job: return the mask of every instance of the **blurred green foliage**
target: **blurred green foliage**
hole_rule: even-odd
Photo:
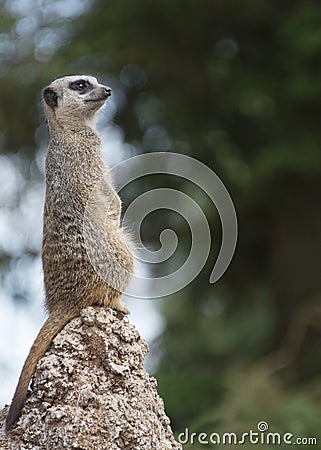
[[[291,432],[296,436],[320,436],[321,398],[320,304],[321,286],[321,216],[320,205],[321,183],[321,130],[320,125],[321,77],[321,6],[319,2],[248,0],[243,1],[143,0],[97,0],[84,15],[70,22],[70,30],[63,45],[52,57],[42,60],[31,51],[22,57],[9,59],[0,79],[0,128],[5,137],[5,151],[15,151],[23,146],[36,150],[34,129],[40,122],[36,107],[36,93],[53,78],[69,73],[89,72],[112,85],[122,96],[114,120],[123,129],[125,141],[140,153],[165,149],[190,155],[203,161],[219,175],[229,190],[236,206],[239,223],[239,242],[235,256],[228,271],[216,285],[210,285],[208,279],[217,250],[217,244],[203,273],[185,291],[157,303],[167,318],[167,328],[153,347],[160,360],[156,374],[160,391],[176,431],[213,432],[256,430],[258,421],[266,419],[272,431]],[[215,235],[219,237],[220,228],[216,212],[205,197],[201,198]],[[1,27],[9,31],[14,24],[2,5]],[[149,239],[157,241],[158,237],[149,231]],[[181,182],[181,188],[197,191]],[[185,448],[204,448],[195,444]],[[51,27],[54,22],[39,25]]]

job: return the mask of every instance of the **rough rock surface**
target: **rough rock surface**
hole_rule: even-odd
[[[156,380],[148,375],[141,364],[148,351],[147,345],[126,318],[120,319],[114,311],[96,307],[88,307],[82,311],[80,317],[71,321],[55,339],[49,350],[39,363],[33,379],[32,391],[28,398],[17,426],[9,435],[5,437],[3,425],[8,407],[4,408],[0,413],[0,450],[8,450],[42,450],[46,449],[111,450],[121,449],[136,450],[177,450],[183,448],[174,439],[169,420],[164,411],[164,405],[156,390]]]

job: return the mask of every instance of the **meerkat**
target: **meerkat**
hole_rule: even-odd
[[[29,384],[38,362],[45,353],[54,338],[68,322],[77,316],[84,307],[96,305],[112,308],[125,314],[129,312],[121,297],[130,280],[134,262],[132,254],[127,245],[120,223],[121,202],[113,187],[111,180],[105,177],[107,169],[101,154],[101,139],[95,129],[97,114],[111,94],[111,89],[99,83],[96,78],[89,76],[67,76],[56,80],[43,90],[43,102],[50,133],[50,141],[46,161],[46,191],[44,211],[42,253],[45,293],[45,305],[49,315],[34,342],[22,370],[18,383],[6,420],[6,432],[15,426],[19,418],[26,399]],[[94,236],[89,243],[93,246],[93,252],[99,264],[105,267],[104,273],[109,274],[112,284],[98,274],[89,257],[83,234],[84,216],[88,201],[91,205],[91,217],[94,223],[89,224],[92,229],[99,228],[103,224],[105,242],[101,244]]]

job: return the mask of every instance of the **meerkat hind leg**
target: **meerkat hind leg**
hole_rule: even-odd
[[[130,312],[127,306],[121,297],[117,297],[111,300],[107,298],[106,299],[106,306],[111,308],[122,313],[127,315]]]

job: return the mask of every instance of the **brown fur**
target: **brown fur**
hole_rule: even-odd
[[[50,315],[39,333],[24,364],[6,421],[6,432],[17,423],[24,405],[29,384],[37,364],[50,345],[53,339],[70,320],[79,315],[80,310],[88,306],[95,305],[110,307],[127,314],[128,310],[121,298],[121,293],[126,289],[133,271],[133,257],[126,244],[120,225],[120,200],[112,186],[112,182],[104,177],[106,168],[102,159],[100,138],[95,129],[96,114],[104,104],[110,94],[107,88],[99,84],[95,78],[86,76],[74,76],[57,79],[43,92],[45,109],[50,130],[50,142],[46,162],[46,197],[45,201],[42,255],[46,296],[46,307]],[[96,261],[112,282],[110,284],[97,273],[88,256],[83,234],[84,215],[89,202],[91,206],[92,230],[98,229],[103,224],[104,243],[94,237],[88,242],[92,247]],[[87,92],[69,88],[78,80],[84,80],[91,84]]]

